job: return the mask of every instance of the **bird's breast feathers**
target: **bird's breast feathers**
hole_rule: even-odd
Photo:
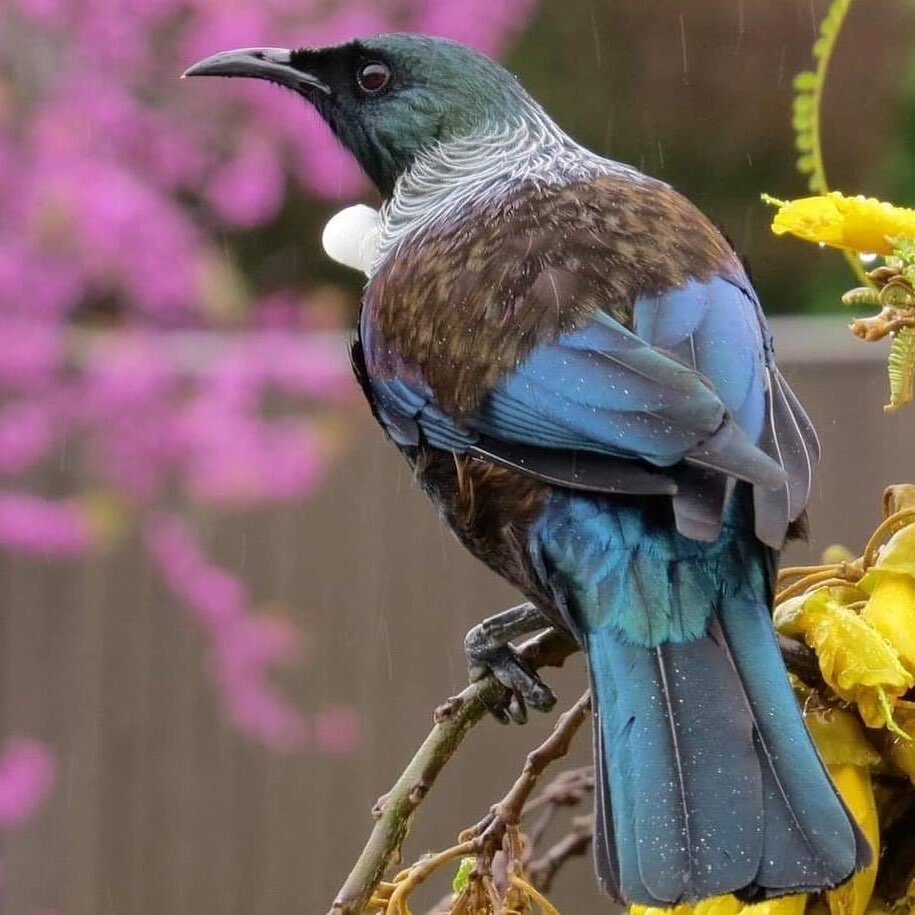
[[[527,356],[534,347],[584,325],[596,311],[607,313],[625,326],[631,326],[634,301],[641,295],[656,295],[694,279],[705,280],[719,273],[742,277],[741,267],[725,239],[693,205],[665,184],[646,178],[636,181],[625,175],[603,175],[591,181],[555,186],[527,183],[480,211],[470,206],[398,247],[379,265],[365,293],[363,327],[370,323],[385,352],[414,367],[429,385],[440,408],[457,418],[474,411],[497,381]],[[386,355],[366,350],[370,372],[385,361]]]

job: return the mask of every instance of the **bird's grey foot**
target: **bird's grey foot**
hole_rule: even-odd
[[[525,663],[511,643],[512,639],[549,627],[551,623],[532,603],[524,603],[489,618],[470,629],[465,638],[465,649],[471,680],[477,680],[490,673],[509,690],[503,697],[487,704],[488,709],[499,722],[506,723],[513,721],[522,725],[527,719],[527,706],[546,712],[556,703],[556,696],[531,667]]]

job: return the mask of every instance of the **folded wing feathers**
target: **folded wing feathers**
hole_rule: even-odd
[[[813,471],[820,458],[820,446],[815,430],[796,397],[776,367],[769,364],[766,371],[766,423],[760,442],[762,449],[785,470],[787,477],[785,484],[777,490],[765,491],[758,488],[754,491],[754,505],[756,517],[756,535],[764,542],[776,547],[781,547],[789,523],[800,516],[808,502],[812,487]]]
[[[417,426],[432,445],[452,450],[467,450],[556,484],[612,492],[668,491],[687,482],[688,476],[662,472],[681,464],[753,483],[757,537],[774,548],[782,545],[790,522],[799,518],[811,493],[813,470],[820,457],[819,441],[807,415],[772,360],[764,319],[754,298],[728,281],[719,278],[706,286],[697,283],[636,305],[635,333],[599,310],[591,324],[540,347],[490,394],[481,411],[460,426],[436,407],[431,392],[397,378],[373,379],[376,406],[389,432],[401,445],[416,445]],[[708,499],[689,486],[673,502],[680,532],[697,539],[714,539],[727,498],[715,487],[716,498]],[[719,348],[739,346],[743,317],[758,331],[759,361],[757,374],[741,372],[741,362]],[[621,465],[633,460],[648,473],[627,474]],[[734,310],[753,303],[756,313],[742,316]],[[603,473],[595,466],[602,457],[614,464]]]

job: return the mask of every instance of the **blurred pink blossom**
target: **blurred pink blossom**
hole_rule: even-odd
[[[0,409],[0,472],[6,475],[22,473],[42,458],[57,441],[59,428],[52,411],[45,402],[39,400],[11,402],[5,409]]]
[[[244,228],[263,224],[276,216],[282,203],[284,192],[284,175],[280,164],[270,148],[261,138],[246,138],[234,158],[221,166],[210,176],[205,189],[205,196],[218,216],[228,224],[240,228]]]
[[[315,717],[314,726],[314,737],[317,747],[325,753],[342,755],[353,752],[358,746],[360,739],[359,718],[353,709],[341,706],[323,710]]]
[[[55,779],[55,764],[53,756],[41,742],[25,738],[8,738],[0,754],[0,828],[15,827],[26,821],[51,793]]]
[[[24,321],[0,317],[0,390],[19,392],[30,392],[41,391],[51,383],[63,365],[64,345],[64,327],[33,321]]]
[[[191,530],[183,520],[175,516],[160,514],[147,519],[145,533],[150,554],[172,593],[188,606],[204,629],[211,646],[210,665],[213,678],[219,689],[228,717],[237,728],[276,750],[291,750],[300,747],[305,736],[305,723],[300,713],[283,700],[267,679],[273,667],[286,665],[298,657],[300,647],[299,632],[282,618],[252,615],[246,588],[239,578],[212,563],[204,557]]]
[[[87,514],[83,508],[74,502],[49,500],[13,492],[0,492],[0,546],[22,552],[45,556],[72,557],[85,552],[92,542],[92,532]]]
[[[446,36],[466,44],[492,56],[499,56],[504,52],[508,40],[515,32],[519,24],[527,20],[533,13],[535,6],[534,0],[465,0],[459,3],[448,3],[441,0],[420,0],[415,11],[415,27],[417,31]]]
[[[381,5],[352,0],[331,4],[305,0],[8,0],[0,10],[0,321],[0,549],[41,556],[77,557],[104,541],[112,505],[142,528],[147,553],[171,591],[190,611],[210,645],[209,669],[229,721],[247,735],[279,750],[309,745],[322,752],[348,753],[358,741],[358,722],[350,709],[329,709],[307,719],[287,703],[269,679],[298,656],[301,635],[283,619],[254,612],[243,580],[206,559],[189,524],[162,505],[198,503],[236,508],[306,499],[323,482],[340,446],[334,433],[355,393],[344,341],[310,332],[334,312],[333,295],[314,292],[290,257],[247,276],[252,234],[278,230],[279,216],[361,196],[368,187],[357,166],[310,107],[271,87],[250,81],[181,83],[177,76],[192,62],[222,48],[287,43],[319,45],[386,30],[420,30],[458,38],[490,52],[501,52],[531,13],[533,0],[413,0]],[[30,491],[65,449],[77,459],[55,499]],[[0,820],[6,802],[0,761]]]

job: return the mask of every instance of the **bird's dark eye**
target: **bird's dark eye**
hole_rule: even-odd
[[[391,73],[387,65],[377,61],[373,61],[360,65],[356,77],[358,85],[361,91],[369,95],[377,94],[384,90],[390,81]]]

